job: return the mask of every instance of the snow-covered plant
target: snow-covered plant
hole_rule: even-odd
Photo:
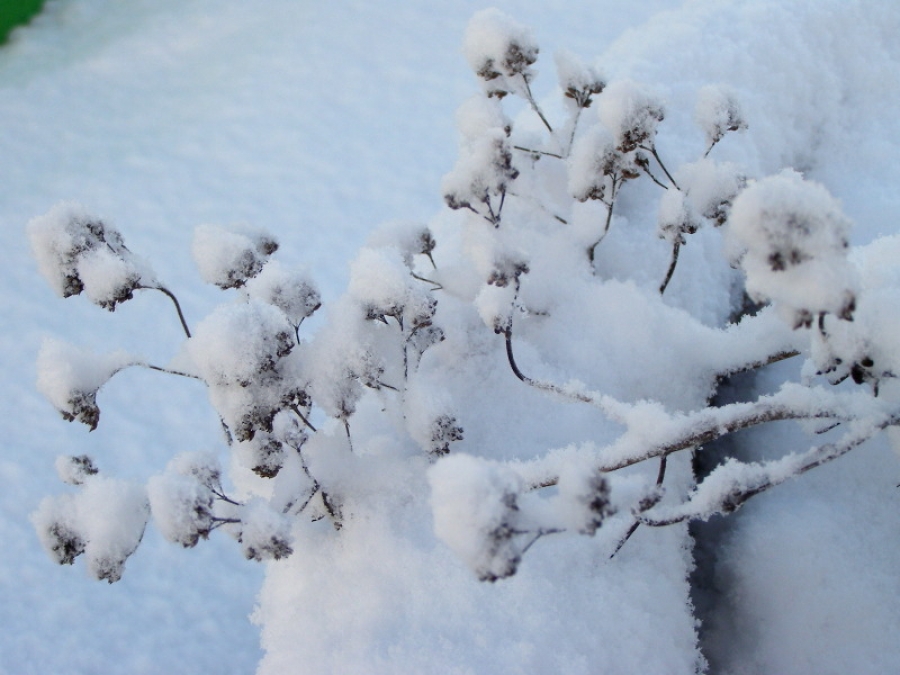
[[[67,420],[98,426],[100,388],[122,368],[137,366],[203,381],[233,457],[225,473],[214,453],[181,453],[143,489],[103,477],[88,456],[59,460],[61,477],[78,491],[44,501],[33,519],[50,554],[63,564],[84,553],[95,576],[114,581],[138,543],[150,514],[167,540],[190,548],[219,528],[238,540],[247,559],[270,560],[318,553],[296,545],[305,527],[332,538],[377,510],[402,521],[403,509],[425,508],[420,492],[429,489],[435,532],[481,579],[494,581],[515,574],[528,550],[544,536],[571,533],[595,536],[604,552],[614,556],[640,526],[660,527],[732,512],[752,497],[844,454],[900,421],[896,339],[900,284],[881,258],[850,249],[848,219],[824,187],[791,170],[753,180],[738,166],[711,158],[713,148],[748,126],[733,92],[713,86],[701,90],[696,115],[702,136],[691,161],[669,167],[657,140],[665,138],[665,101],[650,87],[630,81],[608,81],[600,69],[564,52],[555,59],[563,120],[552,120],[533,94],[539,49],[531,31],[495,9],[475,14],[465,34],[465,55],[483,89],[459,110],[460,159],[441,184],[447,209],[432,225],[399,221],[380,227],[351,263],[348,290],[327,305],[321,327],[308,334],[303,322],[324,304],[312,278],[273,259],[279,245],[271,235],[251,227],[200,226],[192,250],[202,278],[232,295],[191,330],[178,308],[187,342],[172,367],[159,367],[121,351],[103,357],[50,340],[39,358],[39,387]],[[146,287],[170,294],[124,245],[120,233],[81,207],[65,204],[28,224],[40,270],[62,297],[80,294],[109,310]],[[750,464],[731,457],[706,476],[691,476],[688,456],[737,431],[780,421],[800,421],[819,441],[766,463]],[[721,379],[790,358],[807,359],[801,376],[758,399],[725,405],[711,403]],[[727,248],[730,257],[694,257],[690,265],[707,265],[735,285],[711,311],[696,294],[667,292],[676,274],[681,248],[700,238],[709,252]],[[534,394],[557,412],[563,404],[595,418],[597,424],[570,428],[538,407],[513,421],[506,414]],[[625,227],[641,242],[640,253],[619,265],[614,234]],[[509,438],[535,434],[537,429],[547,452],[537,455]],[[528,106],[513,120],[502,107],[518,96]],[[743,294],[762,307],[741,314]]]

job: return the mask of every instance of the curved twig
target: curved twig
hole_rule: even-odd
[[[160,285],[157,286],[147,287],[146,288],[159,291],[166,295],[173,303],[177,312],[180,322],[186,337],[190,338],[191,334],[179,302],[174,294],[166,288]]]

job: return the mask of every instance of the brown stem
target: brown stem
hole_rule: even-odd
[[[540,109],[535,100],[531,91],[528,79],[523,73],[522,76],[525,86],[526,94],[526,98],[532,108],[539,117],[545,126],[552,135],[553,129]]]
[[[680,191],[680,188],[666,167],[659,155],[655,147],[655,144],[648,146],[639,146],[644,150],[650,152],[656,160],[658,164],[674,187]]]
[[[666,276],[659,289],[659,293],[663,295],[666,289],[673,276],[679,257],[681,242],[680,235],[677,236],[680,237],[676,239],[673,245],[672,255],[670,264],[668,268]]]
[[[595,243],[588,247],[587,253],[588,253],[589,262],[593,265],[595,258],[595,252],[596,248],[608,234],[610,228],[614,205],[617,192],[617,178],[613,176],[609,203],[607,205],[607,215],[602,233]]]
[[[546,156],[555,158],[560,159],[565,159],[562,155],[545,151],[537,150],[520,146],[513,146],[514,149],[536,155]]]
[[[299,408],[297,405],[291,405],[290,410],[296,414],[300,419],[309,429],[315,433],[317,433],[317,429],[311,423]]]
[[[191,334],[179,302],[174,294],[166,288],[162,286],[155,286],[153,287],[147,287],[153,289],[158,290],[170,298],[174,305],[176,310],[182,327],[186,337],[190,338]]]

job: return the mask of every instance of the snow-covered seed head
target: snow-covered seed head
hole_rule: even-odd
[[[658,123],[664,119],[664,106],[660,100],[631,81],[618,81],[608,86],[599,99],[598,114],[603,125],[613,134],[615,148],[623,153],[631,152],[640,146],[652,143],[656,133]]]
[[[855,304],[857,280],[854,270],[847,257],[850,222],[842,212],[839,204],[822,185],[806,180],[796,171],[786,170],[781,173],[756,182],[741,193],[735,201],[731,212],[729,234],[734,249],[747,276],[747,290],[755,300],[772,300],[788,311],[795,326],[809,326],[816,315],[828,312],[845,319],[851,319]]]
[[[624,181],[639,177],[638,166],[635,161],[641,156],[635,153],[625,154],[617,148],[613,135],[601,125],[596,125],[575,141],[568,163],[568,188],[571,195],[579,201],[596,200],[601,201],[605,199],[612,181]]]
[[[192,251],[194,259],[204,281],[214,284],[223,289],[243,287],[251,279],[261,272],[269,257],[278,247],[277,241],[265,231],[245,226],[232,226],[227,228],[213,225],[202,225],[195,229]]]
[[[502,131],[495,129],[487,132],[481,137],[463,148],[456,165],[452,171],[443,178],[442,185],[445,202],[451,209],[470,208],[479,204],[488,204],[491,197],[505,193],[508,185],[519,176],[519,172],[512,162],[512,154],[508,140]]]
[[[44,531],[39,533],[50,556],[60,565],[72,565],[77,557],[85,552],[85,541],[62,520],[50,522]]]
[[[127,249],[118,230],[90,213],[81,204],[63,203],[56,206],[46,214],[30,221],[27,230],[40,271],[51,286],[62,298],[85,293],[91,302],[111,311],[119,304],[132,298],[135,289],[156,284],[153,273]]]
[[[699,90],[695,116],[697,122],[703,131],[709,147],[715,145],[727,132],[746,129],[748,125],[744,117],[739,103],[735,94],[728,89],[720,86],[710,85]]]
[[[672,243],[685,244],[685,235],[694,233],[700,228],[700,220],[695,212],[692,204],[685,194],[679,190],[667,190],[660,200],[658,219],[658,236]]]
[[[577,530],[582,534],[593,536],[606,520],[617,513],[617,509],[611,502],[611,487],[604,473],[595,469],[582,473],[576,477],[569,476],[569,484],[563,486],[559,491],[577,504],[582,519]]]
[[[500,98],[517,90],[517,83],[512,81],[520,75],[526,83],[534,77],[530,67],[537,59],[539,50],[530,30],[497,9],[488,9],[475,13],[465,30],[463,50],[472,70],[484,81],[486,94]]]
[[[214,495],[210,488],[199,481],[196,477],[182,474],[173,470],[171,463],[165,473],[151,478],[147,486],[151,511],[157,527],[167,540],[187,548],[195,547],[200,539],[207,539],[215,524],[213,512]]]
[[[77,492],[45,498],[30,517],[45,549],[58,564],[72,564],[76,556],[85,555],[88,572],[95,578],[113,583],[121,578],[125,562],[141,542],[150,511],[147,495],[142,487],[119,480],[96,476],[82,484]]]
[[[198,325],[194,335],[188,342],[188,351],[204,380],[211,385],[237,386],[246,387],[259,380],[260,374],[273,371],[277,363],[291,351],[296,341],[292,327],[282,311],[272,306],[255,301],[233,305],[225,305],[216,309]]]
[[[714,226],[721,226],[727,221],[734,199],[747,186],[747,179],[738,166],[730,163],[719,163],[704,157],[699,161],[681,166],[676,174],[679,186],[688,194],[690,202],[701,216],[712,221]]]
[[[249,450],[249,468],[260,477],[267,478],[274,478],[282,468],[285,458],[284,443],[267,433],[265,434],[257,434],[256,437],[246,443]]]
[[[280,309],[294,326],[298,325],[321,307],[321,296],[315,284],[305,271],[296,269],[289,269],[283,266],[277,261],[271,261],[264,266],[259,274],[245,282],[245,288],[249,297],[272,305]]]
[[[91,476],[98,474],[98,470],[92,459],[88,455],[72,456],[61,455],[57,459],[55,464],[58,475],[63,482],[72,485],[81,485]]]
[[[449,453],[450,444],[457,441],[463,440],[463,429],[458,423],[457,419],[453,415],[443,414],[435,418],[431,425],[431,435],[430,454],[437,456],[444,455]]]
[[[523,544],[519,525],[520,517],[518,498],[523,488],[521,479],[509,469],[465,455],[453,455],[436,462],[429,474],[432,491],[432,505],[436,535],[470,566],[480,580],[495,581],[515,574],[523,552]]]
[[[519,258],[510,257],[507,257],[496,260],[493,268],[487,280],[487,284],[503,288],[518,283],[522,275],[529,273],[530,270],[527,262]]]
[[[37,366],[38,375],[37,384],[39,390],[53,405],[66,421],[79,421],[94,430],[99,423],[100,411],[97,402],[97,392],[115,373],[134,361],[125,351],[97,356],[91,352],[58,340],[49,339],[44,342],[38,355]]]
[[[278,560],[293,554],[293,549],[291,545],[290,522],[287,517],[280,513],[271,509],[268,503],[260,499],[255,499],[242,507],[240,511],[240,528],[237,534],[237,540],[241,543],[245,557],[249,560],[263,561],[271,559]]]
[[[571,99],[578,108],[589,108],[595,95],[600,94],[606,86],[606,79],[597,69],[586,64],[568,50],[560,50],[555,56],[559,84],[566,98]]]

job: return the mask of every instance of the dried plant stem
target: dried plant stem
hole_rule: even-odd
[[[170,291],[166,288],[162,286],[146,287],[148,288],[158,290],[170,298],[174,305],[184,332],[187,338],[191,338],[191,334],[177,297]]]
[[[534,111],[539,117],[547,129],[552,135],[553,131],[552,127],[537,104],[532,93],[529,82],[527,77],[523,73],[522,77],[525,87],[526,99]]]
[[[662,295],[665,291],[672,278],[678,262],[680,250],[682,243],[680,235],[673,244],[671,260],[665,278],[659,288],[659,293]]]

